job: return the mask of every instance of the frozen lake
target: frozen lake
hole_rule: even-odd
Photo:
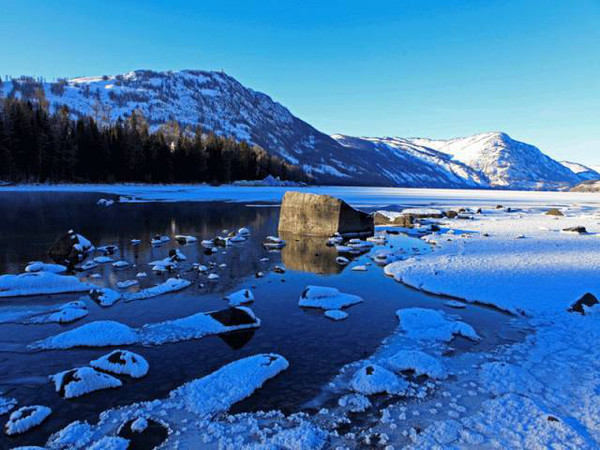
[[[371,262],[367,255],[359,256],[346,269],[335,262],[336,251],[321,240],[288,238],[288,245],[280,252],[267,252],[261,244],[266,236],[276,234],[279,209],[276,202],[284,189],[260,188],[231,188],[223,190],[222,197],[210,202],[190,201],[167,201],[166,190],[172,196],[176,190],[158,188],[151,194],[137,193],[150,202],[117,203],[108,208],[95,205],[98,199],[107,195],[97,193],[16,189],[0,191],[0,273],[20,273],[30,260],[47,260],[48,247],[70,228],[89,238],[96,246],[114,244],[120,248],[111,258],[130,261],[131,267],[117,271],[107,264],[77,275],[88,283],[114,288],[118,281],[133,279],[140,270],[149,273],[133,290],[162,282],[169,276],[153,274],[148,262],[166,257],[171,248],[178,248],[188,257],[178,273],[193,282],[189,289],[144,301],[120,302],[109,308],[101,308],[86,296],[76,294],[0,299],[0,318],[13,311],[60,304],[83,297],[90,315],[69,325],[28,325],[0,322],[0,393],[17,399],[20,405],[37,404],[50,406],[54,412],[41,427],[17,438],[0,437],[0,446],[43,444],[49,435],[74,420],[96,421],[98,414],[108,408],[164,397],[173,389],[187,381],[207,375],[227,363],[257,353],[276,352],[290,361],[290,368],[233,408],[233,412],[277,409],[290,412],[316,407],[312,401],[345,364],[370,356],[397,327],[396,309],[418,306],[457,312],[444,305],[445,299],[413,290],[384,276],[381,268],[371,264],[366,272],[350,271],[351,266]],[[115,320],[133,327],[227,307],[223,295],[242,288],[252,288],[256,299],[250,306],[263,323],[258,330],[152,347],[123,346],[144,356],[150,362],[150,373],[140,380],[126,379],[122,388],[101,391],[71,400],[61,399],[47,377],[52,374],[83,365],[109,352],[108,348],[32,351],[25,347],[32,342],[95,320]],[[470,305],[458,312],[460,317],[477,329],[483,340],[476,344],[461,338],[454,343],[459,352],[488,352],[500,343],[520,339],[520,333],[507,325],[511,317],[493,309]],[[364,302],[347,309],[349,319],[337,323],[324,317],[321,311],[298,308],[298,298],[307,285],[327,285],[364,298]],[[399,198],[385,195],[386,190],[376,190],[351,188],[330,188],[331,192],[361,206],[398,203]],[[233,229],[250,228],[251,239],[209,256],[204,253],[199,241]],[[404,249],[408,254],[429,251],[428,243],[402,235],[388,235],[387,248]],[[211,262],[227,265],[215,271],[221,276],[217,283],[209,283],[190,268],[193,263],[207,264]],[[149,244],[155,234],[173,235],[182,234],[198,237],[196,244],[179,245],[174,239],[158,248]],[[436,198],[428,199],[416,196],[400,204],[428,204]],[[287,267],[283,275],[270,270],[277,264]],[[230,203],[232,192],[248,192]],[[141,245],[131,246],[131,238],[141,239]],[[266,274],[262,279],[254,276],[259,270]]]

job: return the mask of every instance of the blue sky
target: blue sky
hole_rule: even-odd
[[[223,69],[244,84],[268,94],[323,132],[373,136],[419,136],[447,138],[494,130],[505,131],[513,137],[534,144],[555,158],[575,160],[588,164],[600,164],[600,0],[508,0],[284,1],[94,1],[0,0],[0,73],[16,76],[22,74],[53,77],[113,74],[136,69]]]

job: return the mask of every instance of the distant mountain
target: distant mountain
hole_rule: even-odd
[[[409,140],[400,138],[361,138],[342,135],[331,135],[335,140],[347,148],[355,148],[369,154],[370,159],[377,165],[378,169],[393,181],[394,185],[403,186],[454,187],[489,187],[487,177],[476,170],[459,161],[454,161],[451,156],[427,147],[417,145]]]
[[[563,189],[577,184],[581,179],[568,168],[544,154],[535,146],[514,140],[504,133],[500,132],[490,132],[468,137],[445,140],[435,140],[420,138],[410,140],[416,144],[429,147],[452,156],[452,159],[463,163],[487,176],[491,186],[499,188],[516,189]]]
[[[581,181],[596,180],[600,180],[600,173],[594,169],[581,164],[567,161],[561,161],[561,164],[568,168],[578,176]]]
[[[295,116],[286,108],[266,95],[248,88],[224,73],[189,70],[174,72],[159,72],[148,70],[137,70],[124,75],[77,78],[49,83],[28,78],[5,81],[0,86],[3,95],[32,99],[38,97],[37,91],[43,89],[52,111],[67,105],[73,118],[90,115],[100,121],[115,121],[129,116],[135,109],[144,116],[153,130],[172,119],[190,129],[200,125],[204,131],[232,137],[257,145],[293,164],[301,165],[318,183],[391,186],[455,188],[561,189],[577,184],[581,179],[568,168],[546,156],[534,146],[513,140],[505,133],[491,133],[444,141],[428,139],[380,138],[360,138],[341,135],[328,136]]]

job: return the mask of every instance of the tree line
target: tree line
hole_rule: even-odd
[[[309,181],[300,167],[292,165],[258,147],[203,131],[199,126],[193,130],[182,130],[175,121],[168,122],[152,133],[144,117],[137,111],[133,111],[128,118],[109,123],[87,116],[73,120],[66,105],[51,113],[42,91],[32,99],[0,98],[0,180],[14,182],[47,183],[69,182],[86,183],[140,182],[149,183],[228,183],[238,180],[260,180],[270,175],[284,180]]]

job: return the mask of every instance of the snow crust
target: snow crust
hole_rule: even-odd
[[[78,278],[71,276],[58,275],[52,272],[40,271],[42,272],[34,272],[17,275],[0,275],[0,298],[9,297],[26,296],[64,293],[83,292],[89,290],[91,286],[88,284],[80,282]]]
[[[455,319],[442,311],[420,308],[410,308],[397,311],[397,315],[400,321],[400,326],[404,333],[412,339],[442,341],[449,342],[456,336],[461,336],[476,341],[480,339],[473,327],[468,324]]]
[[[5,433],[8,435],[14,435],[23,433],[40,424],[51,414],[52,410],[45,406],[36,405],[32,406],[25,406],[18,409],[11,413],[7,422],[5,425]]]
[[[125,301],[144,300],[168,293],[181,290],[191,285],[191,282],[187,280],[179,278],[169,278],[164,283],[132,293],[128,293],[124,295]]]
[[[355,295],[342,293],[337,289],[335,288],[319,286],[307,286],[303,292],[299,300],[299,307],[318,308],[326,310],[338,310],[364,301],[361,297]]]

